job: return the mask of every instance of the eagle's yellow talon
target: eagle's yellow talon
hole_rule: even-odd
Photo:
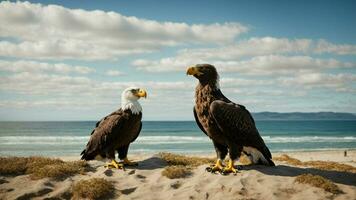
[[[119,164],[116,160],[112,160],[111,162],[106,164],[106,167],[110,168],[123,169],[124,169],[124,165],[120,163]]]
[[[221,160],[219,159],[218,159],[215,164],[216,165],[210,166],[212,167],[207,167],[207,169],[205,169],[209,172],[214,172],[218,171],[220,172],[222,171],[224,167]]]
[[[129,160],[128,160],[127,156],[126,159],[125,157],[122,163],[125,165],[130,166],[136,166],[139,164],[137,162],[133,162]]]
[[[222,172],[227,174],[228,173],[237,173],[238,172],[237,169],[236,170],[233,166],[232,168],[224,168],[222,171]]]
[[[233,162],[230,158],[227,168],[226,166],[222,171],[223,174],[225,175],[230,173],[234,173],[234,174],[238,173],[238,171],[234,166],[234,160]]]

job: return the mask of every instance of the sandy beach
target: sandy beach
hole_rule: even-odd
[[[225,176],[206,172],[207,164],[195,167],[189,167],[189,173],[183,178],[168,178],[162,175],[162,171],[167,167],[168,163],[158,155],[131,155],[131,159],[140,162],[138,167],[127,167],[125,171],[105,168],[102,162],[96,161],[88,162],[92,170],[81,174],[77,174],[61,180],[50,178],[43,178],[35,180],[29,175],[0,175],[0,199],[73,199],[73,185],[80,180],[88,180],[94,178],[102,178],[112,183],[114,187],[106,199],[220,199],[341,199],[349,200],[356,199],[356,150],[346,152],[348,157],[344,157],[344,151],[293,152],[273,154],[277,167],[253,166],[242,166],[238,174]],[[296,177],[302,174],[319,175],[331,181],[339,188],[340,192],[335,193],[304,183],[295,182]],[[347,164],[351,170],[331,170],[305,165],[310,161],[318,161],[332,161],[342,164]],[[281,160],[284,153],[304,164],[292,164]],[[75,160],[75,157],[62,157],[63,160]],[[213,158],[210,155],[206,157]]]

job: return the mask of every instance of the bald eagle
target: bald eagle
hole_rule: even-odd
[[[132,143],[138,136],[142,127],[141,118],[142,120],[142,108],[138,101],[139,98],[148,96],[145,90],[135,87],[131,87],[124,90],[121,97],[122,99],[121,108],[113,112],[97,122],[94,130],[92,131],[91,136],[86,146],[85,150],[82,151],[81,155],[82,155],[81,159],[86,160],[91,160],[99,158],[107,158],[112,161],[105,166],[119,169],[123,169],[124,165],[134,165],[138,164],[128,160],[127,155],[130,143]],[[119,159],[124,161],[121,164],[115,160],[115,153],[117,150]]]
[[[199,80],[195,93],[195,105],[193,110],[196,123],[199,127],[208,137],[212,139],[217,155],[217,160],[215,165],[206,170],[213,172],[219,171],[223,174],[236,173],[237,171],[234,166],[234,162],[240,157],[242,152],[248,156],[252,163],[256,163],[270,166],[274,166],[271,154],[260,135],[255,125],[254,120],[248,110],[242,105],[237,104],[226,98],[219,88],[219,76],[214,66],[209,64],[200,64],[187,68],[187,75],[192,75]],[[223,162],[227,154],[229,153],[230,160],[226,167],[224,167]]]

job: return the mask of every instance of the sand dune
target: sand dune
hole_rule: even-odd
[[[277,167],[253,166],[243,166],[239,174],[233,175],[223,176],[219,174],[212,174],[205,171],[206,165],[202,165],[191,169],[191,175],[184,178],[170,179],[161,174],[167,163],[159,156],[140,155],[133,158],[139,162],[139,167],[129,167],[125,171],[113,169],[107,169],[101,165],[104,163],[97,161],[91,161],[90,164],[92,170],[83,174],[78,174],[63,180],[56,180],[48,178],[36,180],[32,180],[29,175],[21,175],[17,176],[1,175],[0,180],[0,199],[72,199],[72,185],[79,181],[94,178],[103,178],[113,183],[115,189],[108,198],[113,199],[219,199],[337,199],[346,199],[344,200],[356,199],[356,173],[337,171],[322,170],[306,166],[293,166],[280,161],[276,161]],[[355,166],[356,162],[356,151],[348,151],[348,157],[343,157],[343,152],[339,151],[331,151],[327,152],[311,152],[289,153],[289,155],[302,161],[317,160],[322,160],[335,161]],[[295,179],[299,174],[308,174],[319,175],[335,183],[343,193],[335,194],[326,191],[320,188],[305,184],[295,182]],[[278,156],[281,154],[276,154],[273,156]]]

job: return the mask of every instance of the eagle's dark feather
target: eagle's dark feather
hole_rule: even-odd
[[[201,130],[202,131],[208,136],[208,135],[204,128],[199,121],[195,108],[193,108],[194,117],[198,126]]]
[[[255,126],[254,120],[248,110],[243,107],[232,102],[228,103],[219,100],[215,100],[210,106],[210,111],[220,129],[222,130],[221,132],[224,136],[233,140],[237,142],[243,146],[248,146],[253,147],[260,151],[267,160],[273,158],[269,150],[266,146],[257,129]]]
[[[214,66],[208,64],[198,65],[194,70],[198,70],[199,72],[193,75],[200,81],[196,88],[195,97],[195,105],[193,111],[196,122],[201,130],[212,139],[218,156],[220,159],[224,159],[228,151],[232,160],[239,157],[243,151],[247,154],[250,154],[247,151],[252,149],[257,157],[257,162],[268,165],[274,166],[271,154],[260,135],[255,125],[255,122],[248,110],[242,105],[234,103],[224,96],[220,89],[217,87],[218,83],[218,75]],[[264,156],[259,157],[260,153]]]
[[[133,114],[130,109],[124,110],[120,109],[103,118],[103,119],[96,123],[96,128],[92,131],[90,139],[86,146],[86,148],[81,154],[83,159],[88,160],[92,160],[98,155],[105,158],[106,157],[111,159],[115,159],[115,150],[118,150],[119,154],[119,158],[125,158],[127,153],[128,148],[130,143],[134,141],[138,136],[141,130],[142,126],[141,120],[142,116],[142,113],[137,114]],[[121,151],[125,155],[120,155]]]

